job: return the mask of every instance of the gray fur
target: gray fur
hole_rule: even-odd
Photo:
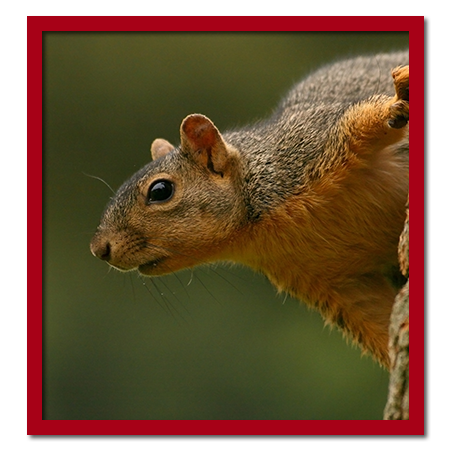
[[[394,92],[390,71],[397,66],[408,64],[409,58],[408,51],[384,54],[362,57],[341,61],[323,67],[296,85],[287,95],[270,118],[239,130],[224,133],[224,140],[240,151],[243,158],[247,193],[246,197],[251,210],[251,215],[255,220],[268,209],[273,207],[289,196],[299,192],[310,178],[312,172],[322,154],[334,126],[343,113],[351,106],[375,95],[384,94],[392,96]]]

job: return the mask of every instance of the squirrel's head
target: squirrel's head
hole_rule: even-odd
[[[226,257],[226,252],[236,232],[245,222],[246,213],[242,195],[240,154],[226,143],[215,125],[205,115],[193,114],[185,118],[180,128],[181,144],[177,148],[164,139],[156,139],[151,146],[152,161],[123,184],[105,210],[100,224],[91,242],[91,250],[94,255],[121,270],[137,269],[145,275],[160,275],[221,258]]]

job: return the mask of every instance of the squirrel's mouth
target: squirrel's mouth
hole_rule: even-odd
[[[138,266],[138,271],[143,274],[146,275],[151,275],[158,267],[160,263],[166,259],[165,257],[160,257]]]

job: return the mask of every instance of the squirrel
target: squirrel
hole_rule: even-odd
[[[159,276],[194,266],[223,260],[245,265],[263,273],[277,289],[301,300],[321,313],[326,323],[335,325],[349,338],[389,369],[388,334],[391,310],[396,295],[405,280],[399,269],[397,249],[404,222],[409,188],[409,51],[394,53],[362,56],[333,63],[319,69],[294,86],[270,117],[243,128],[221,133],[210,119],[200,114],[190,114],[181,122],[180,145],[174,146],[164,139],[156,139],[151,146],[152,160],[121,186],[106,208],[90,246],[92,254],[121,271],[136,270],[147,276]]]

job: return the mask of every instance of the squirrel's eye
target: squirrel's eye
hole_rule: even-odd
[[[163,202],[168,200],[173,196],[174,188],[173,183],[167,180],[155,180],[150,186],[148,192],[147,199],[147,203],[159,202]]]

